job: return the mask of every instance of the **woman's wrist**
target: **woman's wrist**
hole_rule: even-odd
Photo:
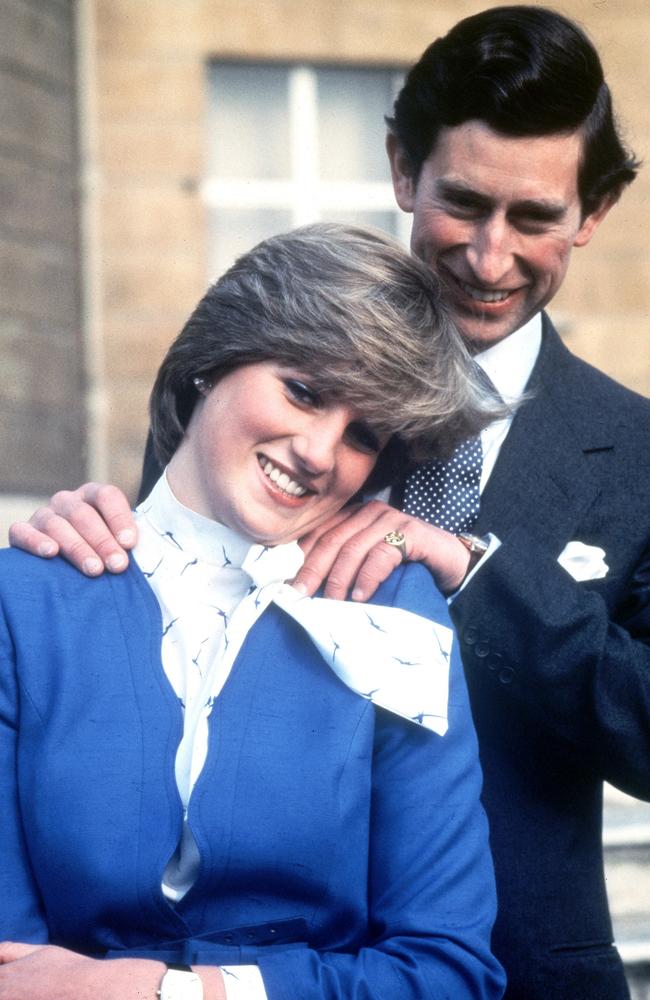
[[[226,1000],[226,994],[224,978],[222,971],[218,966],[202,965],[192,966],[192,970],[200,976],[203,986],[203,996],[204,1000]]]

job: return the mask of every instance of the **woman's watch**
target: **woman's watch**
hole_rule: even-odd
[[[489,536],[477,536],[467,532],[459,532],[456,537],[470,553],[470,557],[466,575],[470,572],[487,551],[489,547],[490,540]]]
[[[204,996],[202,980],[189,966],[168,964],[156,996],[162,1000],[203,1000]]]

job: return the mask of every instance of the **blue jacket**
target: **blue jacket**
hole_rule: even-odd
[[[340,683],[300,627],[272,605],[250,632],[211,715],[209,755],[190,802],[189,819],[203,861],[198,881],[175,908],[161,895],[161,875],[181,836],[182,810],[174,779],[174,759],[182,728],[181,710],[160,662],[161,619],[156,599],[135,564],[122,576],[87,580],[62,562],[52,565],[14,551],[0,552],[0,844],[0,939],[57,943],[95,956],[142,955],[193,963],[258,963],[270,1000],[348,997],[453,1000],[501,997],[504,975],[488,949],[495,900],[486,824],[479,802],[481,776],[464,680],[456,651],[451,672],[449,731],[443,739],[374,707]],[[421,567],[409,565],[395,573],[376,596],[377,603],[400,606],[448,624],[446,605]]]

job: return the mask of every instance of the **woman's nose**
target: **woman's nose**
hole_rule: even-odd
[[[335,467],[338,449],[343,440],[346,427],[350,418],[345,407],[330,407],[327,409],[310,415],[306,425],[292,439],[293,451],[303,467],[308,473],[314,476],[329,472]]]

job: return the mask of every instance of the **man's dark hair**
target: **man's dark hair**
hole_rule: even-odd
[[[579,169],[578,188],[584,217],[594,211],[606,197],[618,198],[623,188],[633,180],[639,164],[622,144],[613,115],[611,96],[597,51],[581,28],[555,11],[535,6],[498,6],[461,20],[444,36],[431,44],[409,73],[394,106],[394,115],[386,121],[407,155],[415,180],[435,145],[440,129],[479,119],[495,131],[511,137],[540,136],[581,131],[584,137],[583,152]]]

